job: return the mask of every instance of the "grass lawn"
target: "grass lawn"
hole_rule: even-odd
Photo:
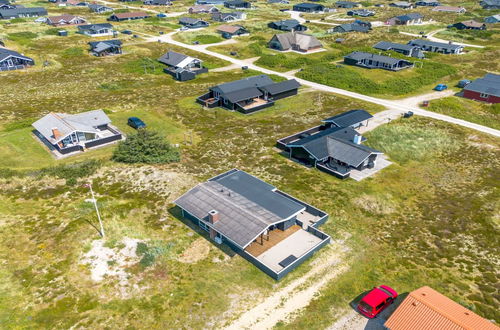
[[[374,285],[387,284],[404,293],[427,284],[486,318],[499,321],[496,268],[500,260],[498,214],[500,147],[498,139],[446,123],[417,117],[395,120],[367,134],[367,145],[385,152],[393,164],[373,177],[360,182],[338,179],[320,171],[305,168],[280,155],[274,147],[277,139],[319,124],[323,119],[350,109],[365,109],[374,114],[384,108],[357,100],[301,88],[296,96],[277,101],[274,106],[249,116],[220,109],[204,109],[194,100],[211,86],[258,74],[248,69],[206,73],[189,82],[177,82],[162,72],[162,66],[153,62],[170,48],[202,59],[210,67],[222,67],[229,63],[181,48],[125,37],[125,55],[98,59],[86,53],[88,38],[73,34],[66,38],[57,38],[29,19],[8,25],[0,21],[0,35],[7,36],[6,45],[34,57],[38,65],[25,71],[0,73],[3,97],[0,107],[0,265],[0,324],[6,329],[85,328],[171,328],[201,329],[222,328],[264,298],[298,278],[313,267],[316,260],[332,251],[329,246],[278,283],[238,256],[231,256],[230,251],[210,242],[205,232],[190,228],[173,206],[173,200],[198,183],[229,169],[240,168],[329,213],[331,218],[321,228],[346,248],[349,270],[335,279],[289,324],[279,324],[277,328],[302,329],[325,329],[348,308],[348,302]],[[265,28],[268,21],[290,17],[287,13],[272,11],[270,5],[258,2],[259,9],[249,11],[250,36],[216,50],[226,54],[235,48],[241,58],[265,55],[260,64],[285,72],[303,65],[305,78],[369,94],[400,96],[436,83],[479,77],[487,71],[497,71],[496,49],[474,50],[460,57],[432,55],[424,67],[394,74],[348,67],[337,68],[335,63],[347,51],[368,49],[376,42],[390,37],[393,42],[404,42],[411,38],[378,30],[367,34],[346,36],[346,44],[334,45],[335,34],[321,38],[330,51],[305,57],[294,54],[271,57],[265,45],[274,31]],[[96,109],[106,109],[114,124],[128,134],[134,131],[125,124],[128,116],[138,116],[174,143],[183,143],[185,132],[191,132],[195,143],[182,146],[181,162],[167,165],[118,164],[109,160],[113,147],[94,150],[56,162],[31,135],[30,123],[51,111],[75,113]],[[103,266],[119,270],[124,277],[109,276],[98,282],[92,281],[92,268],[81,260],[99,239],[94,209],[85,200],[91,197],[82,183],[93,182],[107,235],[105,247],[118,254],[128,240],[140,240],[143,245],[129,256],[130,264],[117,267],[118,257],[106,261]],[[498,108],[449,97],[431,102],[431,109],[477,122],[498,121]],[[153,34],[171,29],[177,18],[118,23],[118,29],[131,28]],[[80,8],[61,8],[44,3],[52,13],[80,13],[94,22],[104,22],[107,15],[95,16]],[[172,10],[184,10],[192,3],[176,2]],[[25,31],[36,32],[37,36],[13,34]],[[43,69],[44,60],[51,64]]]
[[[498,129],[500,129],[500,105],[496,104],[488,104],[462,98],[458,97],[449,97],[431,101],[428,110],[437,112],[457,118]]]

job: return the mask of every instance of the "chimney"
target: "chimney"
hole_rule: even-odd
[[[356,134],[353,139],[353,142],[356,144],[361,144],[362,137],[360,136],[362,135]]]
[[[58,129],[59,128],[52,128],[52,134],[55,140],[59,139],[62,135]]]
[[[209,220],[210,223],[213,224],[219,221],[220,217],[220,216],[219,212],[215,210],[212,210],[208,212]]]

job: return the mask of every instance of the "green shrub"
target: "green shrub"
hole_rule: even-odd
[[[167,255],[171,252],[174,245],[173,243],[163,244],[160,242],[152,246],[149,246],[145,243],[139,242],[136,247],[136,255],[141,256],[140,264],[145,268],[153,265],[158,257]]]
[[[151,164],[156,163],[168,163],[180,161],[180,153],[178,149],[171,146],[169,142],[156,132],[146,129],[141,129],[135,134],[129,135],[125,141],[120,142],[118,146],[115,150],[112,157],[114,161],[126,163],[147,163]]]
[[[43,33],[46,35],[58,35],[58,32],[61,30],[58,28],[51,28],[47,30]]]

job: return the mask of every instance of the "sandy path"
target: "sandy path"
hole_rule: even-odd
[[[342,264],[342,245],[333,243],[330,247],[330,251],[320,259],[314,260],[312,270],[300,278],[292,282],[285,287],[266,298],[256,306],[242,315],[226,329],[236,330],[245,329],[271,329],[277,322],[291,320],[297,311],[307,306],[321,290],[323,286],[347,269],[347,265]]]

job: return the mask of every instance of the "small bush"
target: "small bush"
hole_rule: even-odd
[[[115,150],[112,157],[114,161],[126,163],[140,163],[155,164],[176,162],[180,160],[180,154],[179,150],[171,146],[169,142],[156,132],[146,129],[141,129],[135,134],[129,135],[126,140],[121,142]]]

